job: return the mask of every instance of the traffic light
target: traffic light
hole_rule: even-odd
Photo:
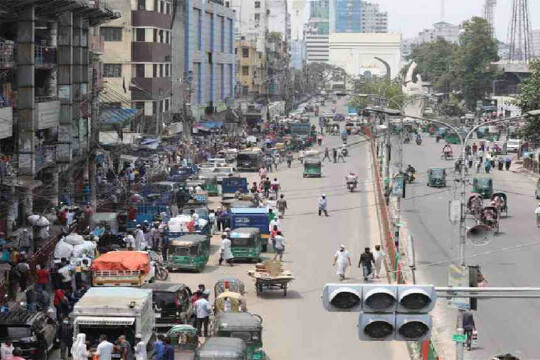
[[[360,312],[358,320],[358,336],[361,341],[422,341],[427,339],[431,336],[432,322],[429,312],[434,308],[437,297],[434,285],[402,285],[380,284],[327,284],[323,290],[323,304],[325,309],[329,311],[353,311]]]

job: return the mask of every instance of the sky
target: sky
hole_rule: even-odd
[[[421,31],[427,28],[431,28],[433,24],[441,20],[441,0],[367,0],[370,2],[380,4],[381,10],[389,12],[389,30],[403,33],[403,38],[410,38],[414,37]],[[484,0],[445,0],[445,21],[450,23],[457,24],[474,16],[482,16]],[[512,0],[497,0],[497,4],[495,10],[495,27],[498,39],[502,41],[506,41],[511,12]],[[529,6],[532,29],[540,29],[540,0],[529,0]],[[307,11],[308,6],[306,4],[305,19],[306,21],[308,16]],[[301,0],[287,0],[290,2],[305,2]]]

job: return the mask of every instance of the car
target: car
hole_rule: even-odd
[[[227,164],[227,160],[224,158],[211,158],[209,159],[208,159],[207,163],[216,165],[214,166],[216,167],[225,167],[229,164]]]
[[[56,323],[43,312],[22,310],[17,310],[13,311],[0,313],[0,342],[4,343],[7,338],[11,339],[14,347],[22,350],[22,356],[26,359],[47,359],[49,352],[54,348],[58,328]]]
[[[217,180],[219,184],[222,183],[224,177],[231,177],[238,176],[238,173],[237,173],[235,168],[231,167],[216,167],[212,172],[213,174],[217,176]]]
[[[518,152],[523,143],[524,142],[520,139],[509,139],[507,142],[507,151],[510,152]]]

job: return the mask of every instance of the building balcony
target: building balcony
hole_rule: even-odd
[[[14,42],[10,41],[0,41],[0,69],[10,69],[15,67],[15,46]]]
[[[164,29],[171,29],[170,25],[172,22],[172,15],[164,14],[156,11],[134,10],[132,13],[132,26],[137,27],[154,27]]]
[[[171,62],[172,49],[171,45],[167,44],[156,43],[146,42],[132,42],[132,62],[138,62],[140,63],[145,62],[156,63]]]
[[[163,77],[161,78],[132,78],[131,83],[134,85],[131,87],[132,95],[132,100],[153,100],[162,99],[171,96],[172,79],[169,77]]]
[[[51,145],[49,146],[36,146],[35,151],[35,171],[38,172],[43,169],[56,163],[56,145]]]
[[[13,108],[11,107],[0,107],[0,119],[2,119],[2,121],[0,121],[0,139],[3,139],[11,137],[13,132]]]
[[[45,96],[41,97],[36,97],[35,109],[34,116],[34,121],[36,129],[41,130],[50,128],[58,126],[59,124],[61,108],[60,102],[57,97],[49,96]]]
[[[36,45],[34,53],[35,53],[35,64],[36,68],[51,68],[57,64],[57,51],[56,47],[48,46]]]

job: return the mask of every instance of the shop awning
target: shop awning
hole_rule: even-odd
[[[135,317],[102,317],[80,316],[75,318],[75,325],[91,325],[95,326],[104,325],[127,326],[133,325],[135,321]]]
[[[207,121],[209,122],[204,122],[200,123],[201,126],[211,130],[214,129],[220,129],[222,126],[222,122],[220,121]]]
[[[101,111],[100,118],[101,124],[107,124],[114,125],[118,124],[122,126],[130,123],[133,117],[137,116],[139,111],[135,109],[129,108],[120,108],[116,109],[110,108],[109,109],[105,109]]]

